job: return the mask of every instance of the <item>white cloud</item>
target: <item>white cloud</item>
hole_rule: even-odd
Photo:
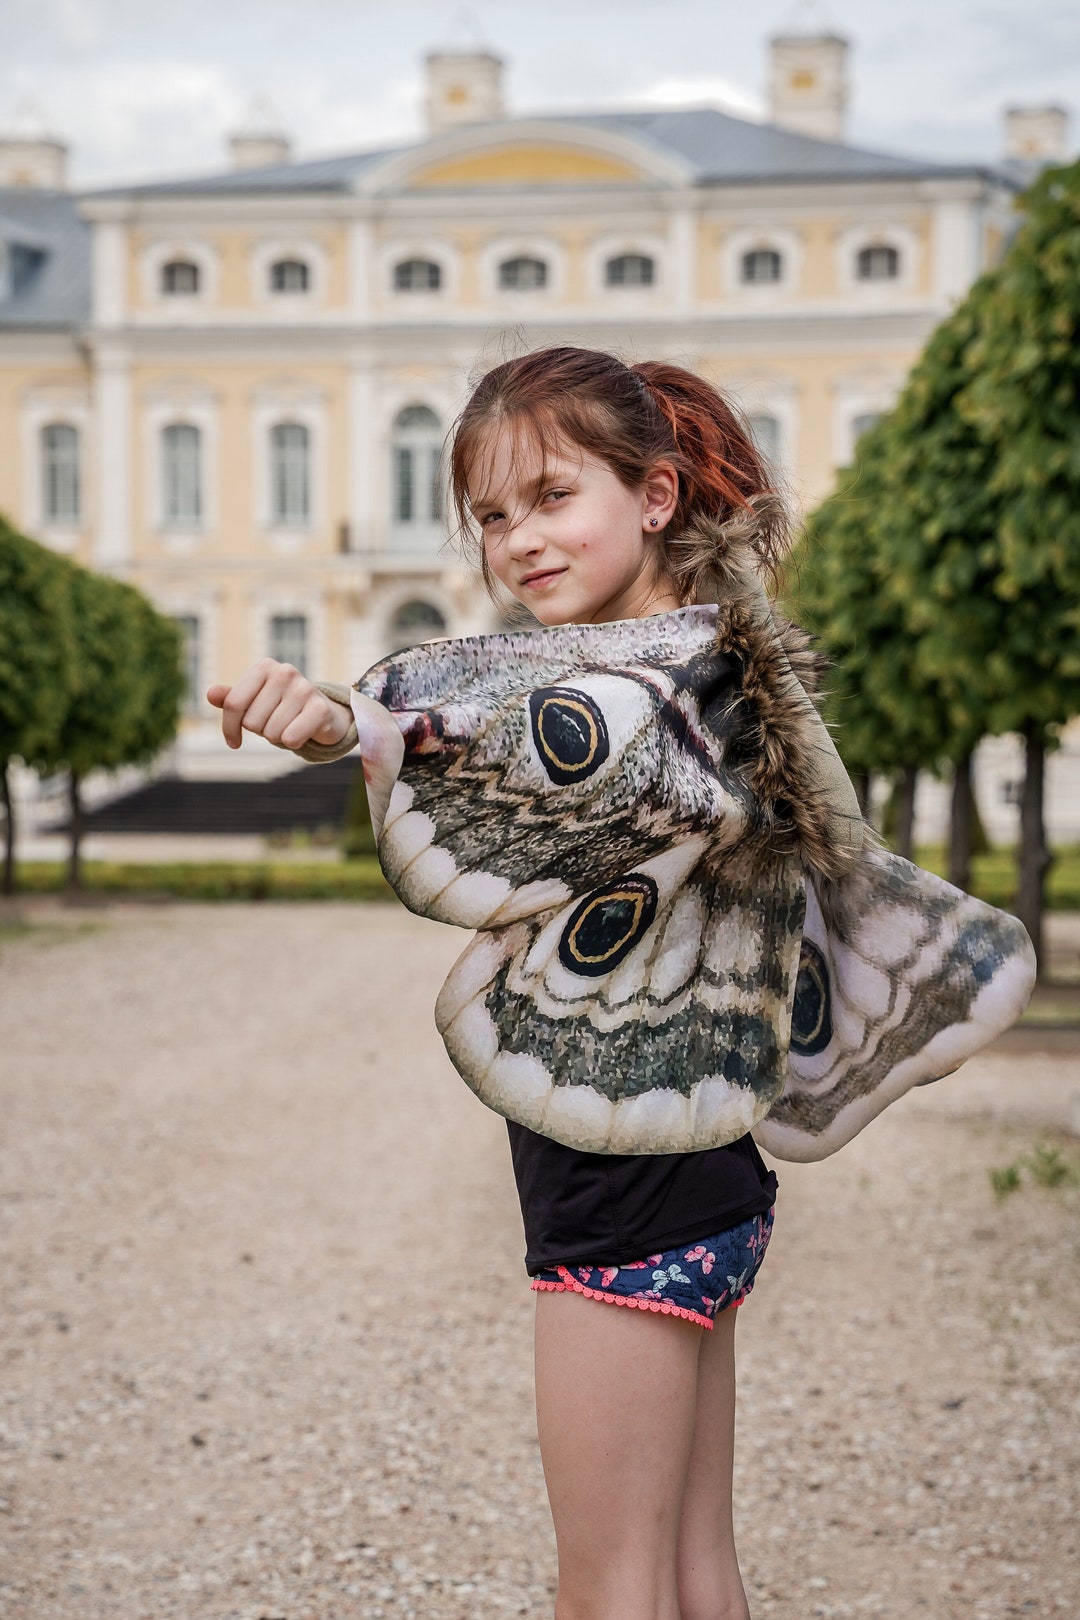
[[[630,98],[635,102],[651,106],[681,107],[706,104],[715,105],[737,116],[760,120],[766,115],[763,99],[746,91],[744,87],[722,77],[704,75],[693,77],[664,77]]]

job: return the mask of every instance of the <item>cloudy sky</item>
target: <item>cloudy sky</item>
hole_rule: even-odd
[[[508,103],[514,112],[711,101],[747,115],[762,114],[768,38],[779,29],[825,25],[853,42],[850,138],[860,144],[940,157],[992,160],[1000,154],[1001,112],[1006,105],[1064,104],[1072,112],[1071,147],[1080,150],[1080,6],[1073,0],[715,0],[437,0],[122,0],[0,0],[0,127],[9,127],[35,110],[72,145],[72,181],[78,186],[212,169],[222,164],[226,134],[240,124],[255,95],[265,96],[302,156],[392,143],[419,133],[423,53],[430,48],[483,45],[505,57]]]

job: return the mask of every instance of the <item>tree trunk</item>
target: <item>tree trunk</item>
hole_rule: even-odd
[[[969,891],[971,880],[971,859],[974,825],[974,798],[972,778],[972,755],[968,753],[955,763],[952,789],[948,857],[948,881],[958,888]]]
[[[1040,731],[1032,728],[1025,732],[1026,767],[1021,800],[1021,835],[1016,910],[1032,941],[1041,970],[1043,959],[1043,918],[1045,877],[1052,860],[1046,845],[1044,811],[1045,741]]]
[[[918,771],[917,766],[911,765],[902,768],[894,787],[896,824],[895,835],[896,852],[905,859],[911,860],[913,855],[913,844],[916,790]]]
[[[5,813],[5,844],[2,891],[7,896],[15,893],[15,857],[16,823],[9,773],[10,762],[5,760],[0,771],[0,790]]]
[[[868,814],[870,805],[871,777],[869,772],[864,771],[854,773],[851,778],[861,813],[865,818]]]
[[[81,798],[79,777],[73,771],[69,777],[70,833],[70,849],[67,887],[70,892],[81,888],[82,875],[81,862],[81,845],[83,833],[83,810]]]

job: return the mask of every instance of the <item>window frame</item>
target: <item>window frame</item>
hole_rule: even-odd
[[[202,426],[180,416],[161,423],[158,429],[159,457],[159,484],[158,501],[160,526],[164,529],[184,533],[202,532],[206,528],[207,514],[206,441]],[[176,479],[176,464],[171,465],[170,444],[191,443],[187,435],[193,435],[195,454],[191,464],[195,470],[194,485],[196,497],[193,509],[186,511],[170,510],[171,485]],[[185,434],[184,441],[178,437]]]
[[[268,428],[267,467],[269,486],[267,494],[269,526],[278,530],[297,531],[310,529],[312,523],[313,491],[312,457],[313,437],[310,426],[306,422],[283,415],[280,420],[271,423]],[[287,486],[291,481],[302,489],[302,500],[294,505],[290,504]],[[295,458],[299,448],[303,454],[290,466],[290,457]],[[295,443],[286,439],[286,435],[294,435]]]
[[[499,259],[496,268],[497,291],[514,295],[534,296],[538,293],[549,294],[552,283],[551,267],[547,258],[537,253],[525,251]],[[507,271],[512,267],[525,265],[536,266],[542,270],[541,280],[525,285],[515,282],[510,282],[505,279]]]
[[[279,255],[271,259],[267,266],[267,291],[272,298],[308,298],[313,290],[313,277],[311,264],[307,258],[296,253]],[[294,270],[302,272],[301,284],[297,286],[278,285],[279,273]]]
[[[82,527],[83,515],[83,436],[79,426],[63,418],[57,418],[41,424],[37,431],[38,455],[39,501],[42,527],[51,530],[77,530]],[[49,436],[57,433],[70,434],[73,450],[69,458],[68,469],[73,496],[69,509],[62,511],[53,505],[51,497],[54,492],[55,448],[49,446]]]
[[[782,284],[784,280],[784,256],[777,246],[771,245],[758,245],[744,250],[739,256],[739,275],[741,284],[748,287],[774,287]],[[754,263],[766,260],[775,267],[774,273],[763,276],[748,272]]]
[[[652,253],[634,249],[629,249],[606,256],[603,265],[603,286],[607,288],[633,292],[655,288],[659,281],[657,257]],[[647,279],[615,279],[612,274],[614,266],[635,263],[648,265],[649,273]]]
[[[390,291],[395,296],[420,297],[440,295],[445,291],[445,269],[440,260],[428,254],[416,253],[395,260],[390,267]],[[403,281],[399,278],[402,272],[421,265],[428,271],[434,271],[435,279],[424,284]]]

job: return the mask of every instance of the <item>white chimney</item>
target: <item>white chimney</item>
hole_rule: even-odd
[[[244,123],[240,129],[229,137],[229,148],[232,167],[238,171],[288,163],[291,156],[291,143],[283,130],[274,110],[265,98],[257,97],[250,104]]]
[[[1032,108],[1008,108],[1005,113],[1005,154],[1007,158],[1027,161],[1052,163],[1064,161],[1067,156],[1068,115],[1065,109],[1056,105]]]
[[[9,128],[0,132],[0,185],[24,188],[66,190],[67,144],[49,131],[40,109],[25,102],[17,110]]]
[[[837,142],[844,140],[848,97],[847,68],[848,40],[830,32],[804,35],[791,34],[776,36],[770,41],[770,73],[769,92],[770,120],[776,125],[818,138]]]
[[[503,61],[487,51],[472,51],[434,51],[426,56],[427,82],[425,101],[425,114],[429,133],[435,134],[458,126],[498,120],[505,116],[501,85]]]

